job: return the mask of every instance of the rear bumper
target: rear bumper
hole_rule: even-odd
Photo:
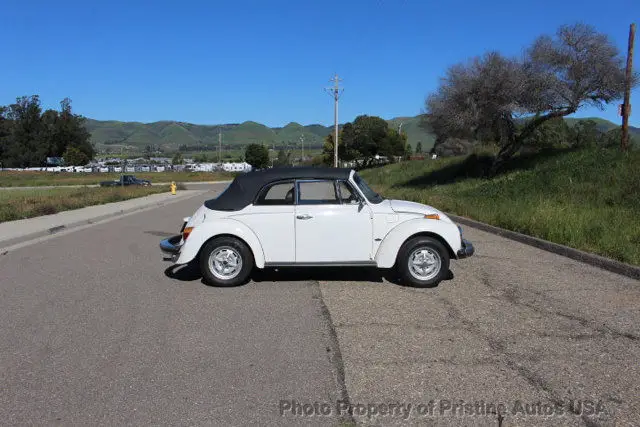
[[[465,239],[462,239],[462,246],[460,250],[458,250],[457,255],[458,259],[462,259],[467,258],[473,255],[474,253],[474,248],[473,244],[469,241]]]
[[[162,240],[160,243],[160,248],[163,256],[163,260],[175,262],[179,258],[181,246],[180,242],[183,236],[179,235],[176,235]]]

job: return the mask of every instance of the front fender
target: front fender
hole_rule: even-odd
[[[255,266],[259,268],[264,268],[265,259],[262,247],[256,235],[251,229],[241,222],[237,220],[228,218],[216,219],[210,222],[204,222],[195,226],[180,250],[180,255],[176,261],[176,264],[185,264],[191,261],[195,258],[206,241],[215,236],[220,235],[231,235],[240,238],[249,246],[253,253]]]
[[[395,264],[399,250],[403,243],[412,236],[421,233],[433,233],[443,238],[455,255],[461,247],[461,238],[460,231],[456,224],[446,221],[421,218],[417,218],[402,222],[393,228],[387,233],[376,252],[375,259],[377,266],[381,268],[391,268]]]

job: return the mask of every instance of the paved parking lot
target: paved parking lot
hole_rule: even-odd
[[[417,424],[422,425],[635,425],[640,417],[640,340],[640,282],[467,227],[465,235],[477,245],[475,257],[451,263],[454,278],[433,289],[407,289],[377,271],[364,269],[309,269],[262,272],[245,286],[231,289],[208,288],[193,269],[172,269],[162,262],[157,244],[162,237],[177,232],[182,217],[190,215],[203,200],[219,192],[219,185],[207,194],[153,210],[137,213],[16,249],[0,257],[0,418],[3,424],[95,425],[100,424],[333,425],[354,420],[365,425]],[[563,405],[564,415],[558,415],[556,405]],[[574,400],[573,414],[565,406]],[[291,414],[307,410],[310,416]]]

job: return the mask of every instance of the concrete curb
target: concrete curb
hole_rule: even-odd
[[[182,195],[177,195],[173,197],[158,201],[152,201],[125,209],[115,211],[100,215],[94,215],[88,216],[84,219],[57,225],[51,228],[30,233],[0,241],[0,252],[4,252],[9,248],[13,246],[40,238],[50,236],[63,231],[70,231],[77,228],[97,223],[102,221],[121,216],[169,204],[203,194],[207,190],[191,190],[193,193]],[[140,200],[141,198],[128,200]],[[123,202],[113,202],[117,204]],[[104,206],[102,205],[93,205],[96,206]]]
[[[449,214],[447,214],[452,220],[461,224],[494,234],[563,256],[609,271],[632,278],[640,280],[640,267],[635,266],[597,255],[579,250],[566,246],[497,227],[467,218]]]

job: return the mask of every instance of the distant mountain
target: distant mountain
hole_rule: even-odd
[[[86,119],[86,127],[92,136],[92,141],[100,150],[110,146],[114,152],[121,147],[143,149],[148,145],[168,151],[175,151],[181,146],[196,147],[217,146],[221,133],[223,146],[242,146],[252,143],[266,143],[270,145],[282,146],[286,144],[297,145],[303,137],[305,146],[321,146],[326,135],[332,132],[333,127],[327,127],[320,125],[303,126],[297,123],[290,123],[283,127],[277,128],[270,128],[260,123],[249,121],[239,124],[205,125],[197,125],[183,122],[163,121],[150,123],[107,121],[102,121]]]
[[[122,147],[141,150],[148,145],[168,151],[173,151],[184,145],[191,147],[217,147],[219,135],[221,132],[223,145],[227,147],[242,146],[255,142],[278,146],[286,145],[299,146],[303,136],[305,147],[322,147],[326,136],[334,131],[334,127],[317,124],[305,125],[292,122],[283,127],[275,127],[271,128],[257,122],[249,121],[239,124],[203,125],[172,121],[161,121],[151,123],[87,120],[86,127],[92,136],[92,142],[101,150],[109,146],[114,153]],[[418,141],[422,141],[423,148],[427,149],[431,147],[435,138],[430,132],[426,132],[418,126],[420,118],[416,117],[396,118],[388,121],[391,126],[397,129],[402,123],[402,131],[407,133],[409,142],[414,148]]]
[[[307,125],[292,122],[283,127],[271,128],[257,122],[247,121],[240,124],[200,125],[174,121],[162,121],[150,123],[109,121],[86,119],[86,126],[92,137],[92,141],[100,151],[109,146],[112,152],[116,152],[122,147],[141,150],[148,145],[168,151],[175,151],[181,146],[206,149],[217,147],[219,134],[221,132],[224,147],[242,146],[252,143],[266,143],[277,147],[282,145],[299,146],[301,137],[304,137],[304,147],[321,147],[326,136],[333,132],[333,126],[325,126],[317,124]],[[427,151],[434,145],[435,135],[419,126],[420,116],[398,117],[386,121],[395,129],[400,129],[407,134],[409,143],[414,149],[419,140],[422,144],[423,151]],[[589,118],[597,122],[599,130],[605,132],[619,126],[609,121],[598,118]],[[629,127],[631,134],[640,136],[640,128]],[[566,118],[571,127],[579,120],[587,119]]]

